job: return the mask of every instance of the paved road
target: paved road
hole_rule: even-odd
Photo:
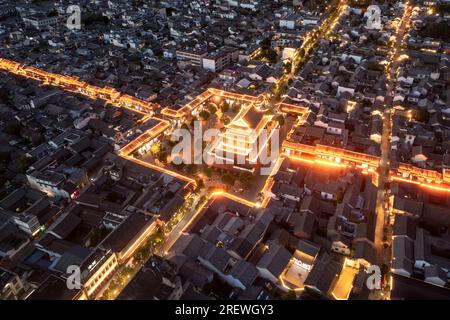
[[[395,88],[396,76],[396,71],[399,65],[398,59],[402,53],[401,47],[404,36],[411,17],[413,7],[408,2],[406,7],[399,27],[396,34],[395,43],[393,49],[390,64],[387,71],[387,91],[388,95],[385,101],[383,128],[381,143],[381,152],[379,178],[377,197],[376,215],[375,244],[375,248],[377,251],[377,260],[379,265],[384,264],[389,265],[390,259],[390,250],[384,248],[383,242],[385,222],[387,213],[385,209],[386,201],[386,184],[389,180],[390,156],[390,146],[392,123],[392,115],[393,97]]]
[[[166,237],[163,244],[157,249],[156,254],[160,256],[164,256],[178,239],[182,234],[182,233],[187,227],[195,218],[200,211],[195,209],[196,205],[202,196],[206,195],[206,191],[204,191],[198,195],[194,201],[192,208],[189,213],[185,214],[181,221],[176,225]]]
[[[166,237],[164,241],[161,245],[156,251],[155,254],[163,257],[166,253],[173,245],[178,239],[181,236],[182,232],[196,216],[201,210],[195,210],[196,204],[205,193],[205,192],[198,194],[195,200],[191,211],[185,215],[182,219],[172,230]],[[132,274],[127,278],[121,288],[119,288],[111,294],[113,295],[112,300],[114,300],[119,296],[121,292],[135,276],[139,272],[141,268],[140,267],[134,269]],[[103,295],[104,291],[108,289],[109,284],[108,282],[97,295],[97,299]],[[116,271],[116,275],[124,269],[125,265],[124,265]],[[114,277],[109,280],[111,281]]]
[[[326,14],[327,16],[321,25],[308,32],[304,38],[301,46],[297,49],[293,59],[290,71],[285,73],[279,81],[278,84],[278,90],[282,90],[286,89],[290,80],[294,80],[296,75],[295,71],[300,64],[309,60],[313,50],[320,41],[330,36],[339,21],[344,13],[347,4],[347,0],[339,0],[336,8],[330,8]],[[271,105],[278,103],[281,99],[281,95],[273,94],[271,101]],[[301,55],[302,50],[304,54]]]

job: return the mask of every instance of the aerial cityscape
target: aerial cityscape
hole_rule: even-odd
[[[46,0],[0,0],[0,300],[379,300],[450,300],[450,0]]]

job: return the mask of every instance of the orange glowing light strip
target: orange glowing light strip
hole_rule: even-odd
[[[308,159],[296,156],[291,156],[287,155],[288,158],[292,160],[299,161],[311,164],[315,164],[315,161],[311,159]]]
[[[128,109],[128,110],[132,111],[141,115],[147,115],[147,113],[142,111],[129,106],[121,105],[120,104],[120,108]],[[115,107],[119,107],[113,103],[111,104],[115,106]]]
[[[299,106],[285,103],[280,103],[278,106],[279,109],[284,112],[290,112],[297,113],[303,115],[308,112],[309,109],[304,107]]]
[[[0,69],[28,78],[34,79],[43,83],[58,87],[66,91],[77,92],[92,98],[93,97],[103,96],[102,98],[117,107],[117,106],[126,108],[142,114],[146,114],[142,111],[121,104],[132,101],[140,107],[148,112],[152,110],[152,106],[159,107],[158,105],[149,103],[140,99],[122,94],[113,88],[107,87],[99,87],[91,85],[85,82],[80,81],[75,77],[50,73],[31,66],[23,66],[18,63],[6,59],[0,58]],[[78,89],[68,89],[67,86],[76,86]],[[121,106],[114,103],[116,100],[116,95]]]
[[[287,286],[284,281],[281,275],[279,278],[279,280],[281,284],[285,289],[292,290],[297,292],[304,291],[304,288],[292,288]]]
[[[95,271],[94,274],[90,275],[89,279],[85,282],[84,286],[87,287],[93,283],[93,285],[88,291],[87,289],[88,296],[90,296],[100,287],[102,287],[106,284],[102,282],[113,272],[115,268],[110,268],[109,267],[108,272],[103,273],[104,270],[105,272],[105,265],[108,266],[114,259],[114,252],[113,254],[109,256],[107,260],[103,263],[102,267]],[[99,276],[101,277],[96,281],[92,280],[97,278]]]
[[[176,111],[170,108],[166,107],[167,108],[162,109],[161,113],[166,116],[175,118],[178,117],[182,118],[181,117],[185,116],[185,113],[179,113]]]
[[[137,121],[139,123],[144,123],[150,119],[152,117],[149,115],[145,115],[145,116]]]
[[[19,69],[21,68],[21,64],[17,62],[5,59],[0,59],[0,68],[4,69],[7,71],[15,72]]]
[[[439,181],[443,179],[443,175],[440,173],[436,171],[419,168],[408,164],[400,164],[398,170],[398,172],[412,174],[412,175],[426,179],[431,179],[437,181]]]
[[[146,241],[156,228],[156,221],[153,221],[147,228],[129,248],[121,255],[120,260],[122,262],[126,261],[129,257],[134,254],[139,247]]]
[[[81,93],[87,96],[96,98],[100,96],[117,107],[121,107],[147,116],[148,114],[140,109],[151,111],[153,107],[160,107],[159,105],[146,102],[131,96],[125,95],[110,87],[99,87],[93,86],[79,80],[75,77],[50,73],[30,66],[24,66],[17,62],[2,58],[0,58],[0,69],[45,83],[59,87],[66,91],[77,92]],[[369,155],[348,150],[325,146],[307,146],[296,143],[285,141],[284,148],[315,154],[320,153],[331,156],[343,158],[347,160],[366,163],[373,165],[379,160],[379,157]],[[161,113],[174,117],[182,116],[198,106],[213,95],[253,103],[263,102],[265,98],[264,93],[257,97],[233,93],[217,89],[210,88],[179,110],[175,111],[169,108],[164,108]],[[441,174],[435,171],[421,169],[402,163],[398,172],[405,172],[421,178],[432,179],[438,182],[444,182]],[[430,189],[435,190],[448,192],[450,188],[432,184],[416,182],[411,180],[394,177],[393,180],[397,180],[409,183],[415,183]],[[133,158],[133,161],[140,163],[160,171],[171,172],[176,176],[188,181],[195,181],[189,178],[159,167]],[[290,157],[291,158],[311,163],[318,163],[330,166],[339,167],[346,167],[345,165],[319,160],[314,161],[312,160]],[[123,105],[131,102],[134,103],[141,109]],[[76,89],[67,88],[66,85],[78,87]],[[300,108],[295,105],[295,109]],[[254,204],[245,200],[249,204]]]
[[[135,150],[139,148],[166,130],[171,125],[168,121],[162,119],[154,118],[160,121],[159,123],[142,134],[119,150],[119,154],[128,156]]]
[[[315,162],[316,163],[323,165],[328,166],[339,168],[348,168],[348,165],[342,164],[320,159],[316,159]]]
[[[329,167],[340,168],[348,168],[348,166],[344,164],[338,163],[333,162],[321,159],[313,159],[315,160],[300,157],[296,156],[288,156],[288,158],[296,161],[300,161],[311,164],[316,165],[321,165]]]
[[[331,156],[338,157],[355,162],[359,162],[372,164],[378,166],[379,160],[380,162],[380,157],[370,155],[340,148],[332,147],[324,145],[316,145],[316,152]]]
[[[218,197],[223,196],[229,199],[240,203],[250,207],[257,207],[257,204],[248,200],[244,199],[229,193],[222,190],[217,190],[219,191],[214,191],[211,195],[211,196]]]
[[[267,206],[271,198],[272,197],[266,196],[263,200],[261,204],[261,207],[264,208]],[[271,182],[270,187],[272,187],[274,183],[274,181],[272,181],[272,184]]]
[[[188,115],[191,112],[207,100],[213,96],[212,90],[208,89],[202,93],[190,102],[178,110],[175,110],[169,107],[162,109],[161,113],[169,117],[176,118],[181,118]]]
[[[418,185],[418,186],[426,188],[433,190],[445,192],[450,192],[450,186],[441,186],[434,184],[421,182],[396,176],[394,176],[390,179],[393,181],[398,181],[406,183]]]
[[[443,187],[435,185],[423,183],[421,185],[422,187],[438,191],[446,192],[450,192],[450,187]]]
[[[165,167],[161,167],[144,161],[127,155],[122,155],[122,157],[126,159],[149,168],[162,172],[185,181],[191,183],[195,186],[198,184],[195,180],[175,172],[167,169]]]
[[[268,191],[271,190],[275,182],[273,179],[273,177],[281,164],[284,160],[285,158],[282,154],[278,159],[271,172],[266,180],[264,185],[262,189],[261,188],[261,193],[264,194]],[[269,202],[271,198],[270,196],[266,195],[265,196],[261,204],[261,208],[265,208]]]
[[[219,95],[219,96],[235,100],[241,101],[258,104],[263,102],[265,98],[264,94],[260,94],[259,96],[253,96],[235,93],[214,88],[210,88],[207,90],[211,91],[214,95]]]
[[[183,227],[179,232],[179,233],[169,246],[168,249],[162,254],[166,255],[169,253],[168,252],[173,245],[173,244],[177,242],[179,238],[185,231],[194,221],[197,217],[198,215],[203,209],[210,200],[211,199],[211,195],[210,194],[207,198],[200,206],[192,216],[189,220]]]
[[[223,196],[232,200],[243,204],[250,207],[254,207],[257,205],[256,204],[244,199],[238,197],[228,193],[222,190],[216,190],[208,195],[207,198],[196,211],[189,220],[179,233],[179,236],[184,233],[187,228],[192,224],[197,217],[198,215],[212,198],[217,197]],[[168,252],[169,251],[167,251],[163,253],[167,256]],[[175,243],[179,237],[177,237],[177,239],[172,243]]]
[[[283,147],[294,151],[301,151],[314,152],[316,148],[316,147],[312,145],[308,145],[290,141],[288,140],[287,140],[283,142]]]
[[[181,235],[193,222],[197,216],[203,209],[209,201],[210,199],[210,197],[208,197],[208,199],[203,202],[197,210],[186,224],[179,233]]]
[[[269,190],[271,190],[275,182],[273,179],[273,175],[269,176],[265,183],[261,192],[264,194],[265,193]],[[269,195],[265,195],[263,200],[261,204],[261,207],[264,208],[267,206],[271,198]]]
[[[265,98],[263,94],[256,97],[247,95],[239,94],[218,89],[214,88],[209,88],[190,102],[177,111],[169,107],[162,109],[161,113],[169,117],[176,118],[181,118],[187,115],[194,110],[200,105],[206,101],[214,96],[222,98],[226,98],[241,101],[258,104],[263,102]]]
[[[320,154],[328,156],[337,157],[354,162],[365,164],[370,168],[377,168],[379,165],[379,157],[373,156],[338,148],[325,146],[321,145],[313,146],[290,142],[286,140],[283,144],[284,150],[292,150],[306,153],[314,155]],[[398,173],[407,173],[415,177],[420,178],[433,180],[439,183],[444,183],[443,174],[436,171],[418,168],[408,164],[401,164],[397,170]],[[448,188],[424,183],[423,185],[433,189],[443,191]],[[313,160],[301,159],[297,157],[290,156],[290,158],[301,160],[305,162],[313,163]],[[376,173],[373,169],[368,169],[369,172]],[[404,182],[411,182],[411,180],[404,179],[406,180]]]
[[[371,165],[378,166],[379,161],[379,157],[373,156],[344,149],[322,145],[313,146],[289,141],[285,141],[283,144],[283,148],[286,150],[309,153],[315,155],[321,154],[326,156],[337,157],[354,162],[368,163]]]

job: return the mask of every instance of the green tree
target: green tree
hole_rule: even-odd
[[[390,269],[389,270],[389,266],[385,264],[382,264],[381,268],[381,272],[382,276],[384,276],[388,274]]]
[[[189,164],[186,169],[186,172],[191,175],[195,174],[195,172],[196,174],[198,169],[197,166],[193,164]]]
[[[350,6],[356,8],[365,8],[371,4],[372,2],[372,0],[350,0],[348,4]]]
[[[215,104],[211,103],[208,106],[208,110],[211,115],[216,113],[218,110]]]
[[[142,6],[143,4],[143,0],[132,0],[132,3],[133,7],[138,8]]]
[[[205,167],[203,170],[204,174],[209,178],[213,177],[212,176],[213,170],[209,167]]]
[[[228,112],[230,107],[227,101],[225,100],[224,100],[221,106],[221,111],[224,113]]]
[[[93,231],[91,236],[89,240],[89,246],[91,247],[95,247],[108,235],[110,231],[105,227],[101,226],[103,227],[97,228]]]
[[[245,186],[249,186],[250,183],[253,177],[252,173],[244,172],[239,174],[239,181]]]
[[[185,166],[185,164],[182,160],[179,164],[178,161],[179,159],[177,156],[177,162],[178,164],[177,164],[173,161],[176,159],[172,159],[172,165],[175,169],[180,170],[182,170]]]
[[[226,125],[230,123],[231,122],[231,118],[229,116],[225,115],[223,115],[221,119],[221,122]]]
[[[4,132],[11,135],[20,136],[20,134],[21,126],[19,122],[15,120],[11,120],[6,123],[4,130]]]
[[[262,60],[266,60],[268,62],[272,63],[276,62],[277,54],[273,49],[269,48],[267,49],[262,49],[261,52],[261,56]]]
[[[10,153],[8,152],[0,152],[0,162],[5,163],[6,163],[10,161]]]
[[[205,185],[202,179],[198,179],[197,182],[197,189],[199,190],[204,188],[205,186]]]
[[[33,163],[37,160],[33,157],[31,157],[23,156],[23,157],[19,159],[16,163],[17,170],[22,173],[25,173],[32,163]]]
[[[423,37],[428,37],[441,39],[445,41],[450,41],[450,33],[448,32],[449,28],[448,22],[444,21],[439,21],[441,22],[436,22],[430,23],[428,24],[419,31],[419,35]]]
[[[279,115],[276,117],[276,121],[278,121],[279,125],[282,126],[285,124],[285,119],[283,115]]]
[[[235,177],[228,173],[225,173],[222,177],[221,179],[223,183],[224,183],[230,186],[234,186],[235,182]]]
[[[429,112],[427,110],[423,109],[419,109],[418,111],[417,109],[415,116],[415,120],[419,122],[428,123],[430,116]]]
[[[270,36],[265,38],[261,41],[261,48],[263,49],[267,49],[271,48],[271,38]]]
[[[159,153],[158,157],[157,157],[159,161],[165,164],[167,163],[167,152],[163,151]]]
[[[107,25],[109,22],[109,21],[108,17],[104,16],[100,13],[87,12],[89,13],[82,14],[82,22],[84,25],[99,24],[103,24]]]
[[[369,70],[380,71],[384,70],[383,69],[382,65],[377,61],[376,60],[372,60],[368,62],[367,66]]]
[[[208,111],[204,110],[202,110],[199,114],[200,117],[204,120],[208,120],[210,117],[210,113]]]
[[[436,8],[436,12],[442,15],[449,14],[450,14],[450,4],[446,3],[439,3]]]
[[[161,143],[160,142],[156,142],[151,145],[150,150],[151,154],[155,157],[158,157],[162,151],[163,149],[163,147]]]
[[[7,103],[9,100],[9,89],[8,89],[4,87],[3,86],[0,90],[0,103]]]
[[[296,295],[295,291],[293,290],[289,290],[288,292],[281,296],[282,300],[295,300],[297,298]]]
[[[284,69],[286,73],[289,73],[290,72],[292,67],[292,63],[291,61],[287,61],[284,65]]]

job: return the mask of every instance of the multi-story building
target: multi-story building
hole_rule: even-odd
[[[176,57],[178,61],[182,61],[194,66],[202,67],[203,63],[202,62],[203,57],[207,54],[206,50],[198,50],[185,48],[176,51]]]
[[[0,268],[0,300],[17,300],[21,298],[21,294],[24,293],[24,285],[22,281],[18,275],[2,268]]]
[[[60,16],[48,16],[41,14],[35,14],[30,16],[24,17],[22,18],[24,23],[28,25],[32,26],[39,30],[45,29],[45,28],[49,27],[54,26],[63,22],[66,18],[66,17],[62,15]]]
[[[79,190],[74,184],[67,180],[67,176],[62,173],[50,170],[43,172],[31,171],[27,173],[28,182],[33,189],[39,190],[45,193],[50,196],[54,197],[59,196],[65,198],[74,198],[78,194]],[[82,176],[83,181],[87,180],[85,172]]]
[[[241,108],[240,112],[236,116],[229,124],[225,126],[226,130],[220,133],[218,137],[214,142],[209,152],[210,157],[209,160],[215,166],[237,169],[237,170],[250,172],[255,174],[261,162],[260,160],[262,155],[268,155],[270,140],[272,135],[278,127],[278,122],[272,121],[273,115],[261,110],[251,104]]]
[[[231,66],[232,63],[237,61],[240,52],[236,49],[231,47],[224,47],[219,50],[215,52],[209,54],[202,59],[202,67],[213,72],[219,72],[228,67]]]
[[[226,46],[219,49],[215,51],[209,52],[205,49],[186,48],[182,49],[176,51],[176,57],[179,62],[188,64],[194,66],[209,70],[213,72],[219,72],[228,67],[231,66],[232,63],[237,61],[239,56],[239,51],[235,48]]]
[[[84,261],[81,267],[81,279],[84,295],[81,299],[86,299],[95,298],[99,292],[113,275],[119,266],[116,254],[110,250],[104,250],[99,248]]]
[[[281,28],[294,29],[298,25],[300,18],[295,14],[288,14],[281,18],[279,24]]]

